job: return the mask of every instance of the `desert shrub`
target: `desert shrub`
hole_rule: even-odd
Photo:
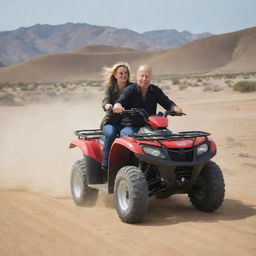
[[[227,86],[233,88],[234,82],[233,80],[225,80],[225,84],[229,85]]]
[[[87,81],[89,82],[88,85],[88,86],[93,87],[100,87],[102,85],[102,81],[98,81],[97,80],[93,81]]]
[[[216,80],[221,79],[221,75],[220,74],[216,74],[212,76],[212,79]]]
[[[67,84],[65,83],[60,83],[60,86],[65,89],[67,88]]]
[[[30,88],[26,85],[28,84],[25,84],[21,82],[20,81],[17,85],[20,89],[22,91],[30,91]]]
[[[239,153],[239,155],[237,156],[244,158],[249,158],[249,155],[246,153]]]
[[[172,78],[172,82],[175,86],[176,85],[181,83],[179,79],[175,78]]]
[[[170,85],[164,84],[166,85],[161,85],[160,88],[165,91],[170,90]]]
[[[227,79],[234,79],[236,76],[237,75],[231,74],[226,74],[225,77]]]
[[[233,88],[235,91],[246,92],[251,92],[256,91],[256,81],[240,81],[236,83]]]
[[[1,92],[0,95],[0,105],[13,105],[14,102],[15,104],[15,95],[14,95],[11,93],[5,92]]]
[[[225,84],[229,85],[233,83],[233,81],[231,80],[225,80],[225,82],[224,80]]]
[[[105,91],[105,89],[102,85],[101,87],[98,87],[98,91]],[[86,88],[85,87],[85,89],[86,89]]]
[[[46,91],[46,95],[50,97],[57,97],[57,91],[56,93],[55,89],[51,88],[47,88],[49,89]]]
[[[153,84],[160,84],[162,81],[162,79],[158,78],[154,78],[152,81]]]
[[[195,83],[191,84],[193,83],[189,84],[189,86],[194,87],[200,87],[201,85],[202,84]]]
[[[206,92],[206,91],[217,92],[223,90],[223,87],[219,86],[221,85],[211,84],[207,84],[206,86],[205,84],[203,91]]]
[[[186,84],[180,84],[178,88],[180,89],[178,90],[184,90],[189,87],[188,86],[187,84]]]

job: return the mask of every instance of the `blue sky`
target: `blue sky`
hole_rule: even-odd
[[[93,25],[111,26],[119,28],[127,28],[135,31],[141,33],[146,31],[162,29],[175,29],[179,31],[187,30],[193,33],[209,32],[218,34],[235,31],[249,27],[256,26],[256,0],[0,0],[0,8],[1,12],[0,19],[0,31],[7,31],[16,29],[22,26],[27,27],[32,26],[38,23],[55,25],[69,22],[78,23],[87,23]]]

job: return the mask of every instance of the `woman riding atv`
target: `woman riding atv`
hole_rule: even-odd
[[[119,97],[124,88],[130,85],[130,77],[131,73],[129,64],[125,62],[119,62],[115,64],[110,68],[104,67],[103,70],[103,75],[105,79],[105,83],[107,86],[102,104],[103,109],[107,112],[101,123],[101,128],[105,137],[103,147],[103,155],[102,170],[105,174],[108,167],[109,151],[114,140],[119,134],[121,126],[120,127],[121,116],[119,113],[115,113],[115,110],[111,110],[115,102]]]

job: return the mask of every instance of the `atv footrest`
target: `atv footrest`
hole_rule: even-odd
[[[108,184],[106,183],[104,184],[88,184],[88,187],[96,189],[105,193],[108,193]]]

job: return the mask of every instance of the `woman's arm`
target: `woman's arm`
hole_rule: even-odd
[[[111,93],[110,86],[108,86],[105,91],[105,93],[102,103],[103,110],[106,111],[111,107],[112,107],[111,100]]]

